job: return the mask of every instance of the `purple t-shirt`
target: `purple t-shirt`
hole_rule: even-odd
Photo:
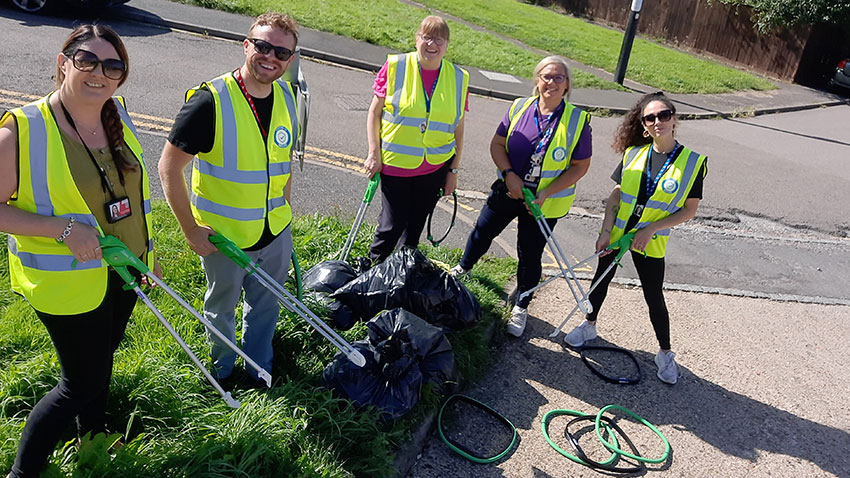
[[[538,143],[540,136],[535,117],[539,112],[536,106],[529,106],[519,119],[517,124],[507,139],[508,153],[512,170],[522,178],[527,174],[531,166],[531,156],[534,152]],[[592,157],[592,135],[590,125],[582,129],[582,132],[571,157],[571,161],[583,160]],[[497,128],[496,134],[506,138],[510,125],[510,116],[508,111]],[[545,116],[541,115],[537,117],[545,131],[546,125]]]

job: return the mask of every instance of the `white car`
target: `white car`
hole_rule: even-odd
[[[12,0],[12,4],[20,10],[33,13],[44,12],[56,6],[62,5],[82,7],[97,7],[112,6],[126,3],[130,0]]]
[[[836,66],[836,70],[828,82],[829,87],[838,86],[848,89],[850,89],[850,59],[842,59]]]

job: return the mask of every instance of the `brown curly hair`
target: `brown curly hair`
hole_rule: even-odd
[[[85,42],[95,38],[100,38],[110,43],[115,49],[119,57],[125,64],[126,68],[123,76],[120,80],[118,86],[120,86],[127,80],[130,65],[127,50],[118,34],[109,26],[94,24],[85,24],[77,27],[69,34],[62,46],[62,53],[69,59],[73,58],[78,48]],[[123,172],[136,170],[136,164],[129,162],[122,153],[124,142],[123,124],[114,100],[110,99],[105,102],[101,111],[101,121],[108,138],[108,143],[113,161],[117,168],[121,184],[124,184]],[[55,78],[56,90],[60,88],[66,77],[57,64]]]
[[[614,140],[612,146],[615,151],[622,154],[626,149],[632,146],[642,145],[651,143],[652,139],[643,136],[644,130],[642,119],[644,109],[650,103],[654,101],[660,101],[672,112],[675,118],[676,108],[672,101],[660,91],[646,94],[628,111],[620,124],[617,128],[614,134]]]

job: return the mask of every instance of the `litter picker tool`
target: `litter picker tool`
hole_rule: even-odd
[[[104,259],[119,275],[126,283],[126,288],[133,290],[146,306],[150,309],[212,385],[222,396],[226,403],[233,408],[238,408],[241,403],[232,397],[230,392],[226,392],[200,361],[146,294],[142,291],[135,277],[127,270],[130,266],[156,284],[196,318],[214,335],[244,359],[245,363],[256,370],[260,379],[264,380],[267,386],[271,387],[271,375],[248,356],[199,313],[158,277],[118,239],[113,236],[100,237],[100,244]]]
[[[619,249],[614,260],[599,277],[597,281],[593,283],[588,291],[588,295],[596,288],[616,264],[622,267],[620,263],[621,259],[630,248],[635,235],[634,231],[624,235],[617,241],[609,245],[603,250],[598,252],[579,262],[577,266],[588,262],[591,260],[600,256],[606,251]],[[556,337],[567,322],[578,309],[576,305],[572,310],[549,337]]]
[[[209,236],[210,242],[214,244],[221,252],[235,262],[276,296],[280,303],[289,310],[297,314],[342,352],[351,362],[361,367],[365,365],[366,361],[362,354],[354,348],[343,338],[318,317],[314,313],[263,270],[243,251],[225,236],[218,234]]]
[[[364,219],[366,211],[374,196],[380,182],[380,173],[376,173],[370,180],[360,206],[356,215],[350,231],[347,237],[342,250],[338,259],[342,261],[347,261],[349,255],[354,242]]]
[[[571,291],[577,303],[577,307],[587,314],[592,311],[592,307],[584,291],[560,246],[555,239],[551,229],[542,213],[540,206],[532,202],[536,199],[534,194],[527,188],[523,186],[522,190],[525,201],[528,207],[536,221],[559,267],[560,271]]]

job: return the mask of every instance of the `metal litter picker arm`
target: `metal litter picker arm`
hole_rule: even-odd
[[[591,284],[588,294],[592,293],[614,266],[618,265],[622,266],[620,262],[624,254],[630,249],[635,233],[631,232],[621,237],[619,240],[607,246],[605,250],[595,253],[579,263],[580,264],[586,263],[594,258],[599,257],[604,251],[618,249],[615,259],[599,277],[600,277],[595,283]],[[572,310],[559,325],[550,335],[550,337],[556,337],[567,322],[578,309],[576,305]]]
[[[100,242],[103,258],[119,275],[126,282],[126,288],[133,290],[142,301],[154,314],[170,334],[177,342],[216,390],[221,394],[227,405],[233,408],[239,408],[241,403],[233,398],[230,392],[226,392],[210,373],[153,303],[141,289],[134,276],[128,271],[127,267],[133,267],[141,273],[151,279],[155,278],[147,266],[127,249],[121,241],[112,236],[100,237]],[[224,341],[232,345],[225,336]]]
[[[376,192],[380,182],[380,173],[376,173],[370,180],[360,206],[356,215],[350,231],[347,237],[342,250],[338,259],[342,261],[347,261],[349,255],[354,242],[364,219],[366,211]]]
[[[275,295],[283,306],[300,316],[343,353],[353,363],[361,367],[365,365],[366,361],[362,354],[354,348],[343,338],[318,317],[314,313],[263,270],[243,251],[225,236],[218,234],[209,237],[210,241],[224,254],[245,270],[261,284]]]
[[[522,190],[524,198],[548,245],[570,290],[573,295],[578,307],[586,314],[592,312],[592,307],[580,283],[561,248],[555,239],[552,231],[544,217],[541,208],[538,204],[532,203],[536,198],[534,194],[527,188],[523,186]]]

